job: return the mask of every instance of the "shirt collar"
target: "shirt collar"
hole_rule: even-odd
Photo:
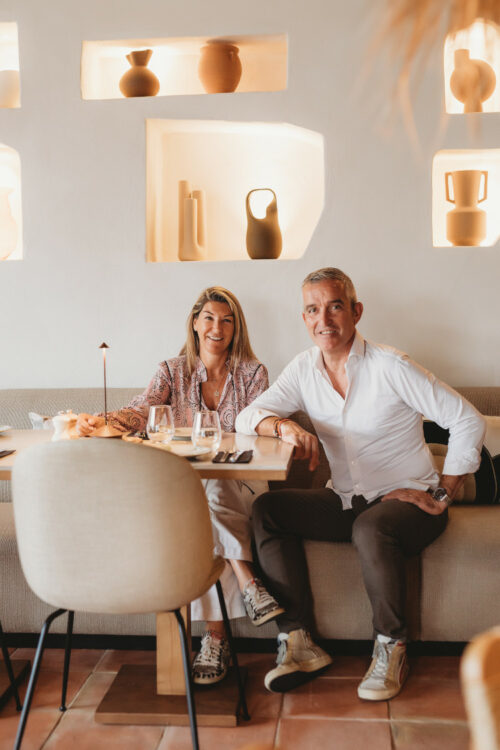
[[[354,358],[363,358],[365,354],[365,341],[362,335],[356,330],[352,345],[349,353],[347,362]],[[313,364],[322,372],[326,373],[326,371],[321,350],[319,347],[315,347],[316,351],[313,355]]]
[[[207,382],[207,371],[206,367],[200,358],[201,357],[197,357],[197,360],[195,370],[196,377],[199,382]],[[230,361],[229,356],[226,361],[226,365],[228,369],[229,373],[232,379],[232,373],[230,369],[229,370],[230,365]]]

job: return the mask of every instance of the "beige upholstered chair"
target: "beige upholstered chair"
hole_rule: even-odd
[[[471,747],[475,750],[500,750],[500,627],[496,627],[481,634],[472,640],[465,650],[461,664],[461,680],[472,739]]]
[[[144,613],[172,611],[176,614],[183,643],[184,667],[194,748],[198,748],[198,742],[185,628],[179,609],[207,591],[216,582],[224,615],[225,608],[218,578],[223,568],[223,560],[213,558],[213,537],[208,508],[201,481],[187,461],[165,452],[116,440],[89,439],[45,444],[24,451],[16,461],[13,473],[13,501],[20,560],[28,584],[41,599],[59,609],[46,620],[42,630],[20,722],[16,748],[20,745],[40,664],[46,632],[52,620],[68,610],[68,637],[63,679],[62,709],[64,711],[73,615],[74,611],[109,613]],[[247,710],[226,614],[226,627],[240,686],[240,700],[245,718]]]
[[[20,711],[22,707],[20,701],[16,680],[13,671],[9,653],[6,646],[2,627],[0,621],[0,648],[2,652],[4,663],[4,667],[8,677],[11,687],[11,691],[14,696],[17,710]],[[0,503],[0,534],[5,538],[11,537],[13,530],[13,511],[11,503]]]

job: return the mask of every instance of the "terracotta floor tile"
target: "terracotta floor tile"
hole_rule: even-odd
[[[59,708],[61,699],[62,681],[62,675],[54,671],[40,671],[33,697],[32,706],[36,708],[50,709]],[[89,673],[80,672],[70,673],[68,680],[67,697],[67,705],[69,705],[88,678]],[[19,691],[22,702],[27,688],[27,681],[25,681]],[[9,708],[11,704],[13,701],[9,701]]]
[[[392,719],[416,718],[421,719],[426,718],[465,721],[466,717],[459,685],[456,681],[437,681],[433,682],[428,679],[410,676],[401,693],[390,701],[390,715]]]
[[[116,672],[93,672],[88,678],[72,704],[70,709],[95,709],[103,698],[116,676]]]
[[[23,737],[22,750],[39,750],[55,726],[62,716],[59,710],[38,710],[34,708],[30,711],[25,732]],[[9,715],[4,715],[5,709],[0,715],[0,750],[12,750],[17,730],[20,715],[15,711]]]
[[[96,666],[95,671],[102,671],[109,672],[113,671],[117,672],[123,664],[131,664],[152,665],[156,664],[156,651],[116,650],[107,650],[104,654]]]
[[[325,672],[320,675],[319,679],[328,678],[350,677],[359,679],[363,677],[370,663],[370,657],[355,656],[333,655],[333,663]]]
[[[241,653],[238,656],[238,661],[241,666],[247,667],[250,673],[259,673],[264,674],[275,666],[276,662],[276,653],[253,654]]]
[[[257,721],[253,720],[249,722],[242,722],[237,727],[231,728],[201,727],[199,731],[200,746],[205,750],[242,750],[246,745],[261,744],[273,746],[278,721]],[[192,750],[190,731],[188,727],[167,727],[163,738],[157,750]]]
[[[283,694],[271,693],[265,688],[262,674],[255,674],[249,673],[246,685],[246,694],[248,710],[252,718],[277,718],[282,706]]]
[[[280,720],[276,746],[284,750],[292,750],[296,748],[302,750],[317,750],[321,748],[328,750],[333,747],[337,750],[356,750],[360,748],[368,748],[372,750],[391,750],[391,740],[389,722],[365,721],[352,721],[321,719],[303,719],[285,718]]]
[[[105,653],[105,650],[73,649],[71,653],[70,666],[70,671],[77,672],[91,672]],[[64,649],[45,649],[43,655],[41,669],[45,670],[60,671],[62,675],[64,659]],[[19,648],[14,651],[13,659],[28,659],[33,663],[35,653],[35,649]]]
[[[71,709],[63,717],[45,745],[43,750],[94,750],[102,748],[109,750],[116,748],[120,750],[156,750],[165,727],[104,725],[95,722],[93,711]]]
[[[314,680],[284,695],[282,715],[288,717],[311,717],[381,719],[388,719],[388,710],[386,701],[378,702],[363,701],[358,698],[356,690],[359,680],[343,679]]]
[[[469,750],[469,732],[465,724],[446,723],[400,722],[391,722],[395,750]]]
[[[446,679],[459,681],[459,674],[460,656],[421,656],[410,658],[410,668],[412,676],[426,678],[434,680]]]

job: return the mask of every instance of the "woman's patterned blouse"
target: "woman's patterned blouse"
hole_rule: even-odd
[[[192,426],[195,412],[207,408],[203,400],[201,389],[202,383],[207,381],[207,371],[202,361],[198,358],[196,367],[192,374],[188,372],[185,356],[180,356],[162,362],[144,392],[135,398],[125,407],[109,414],[109,422],[118,429],[125,430],[142,431],[146,427],[150,405],[169,404],[172,408],[176,427]],[[236,416],[259,395],[269,387],[267,368],[256,359],[239,363],[234,372],[229,371],[217,408],[223,432],[233,432]]]

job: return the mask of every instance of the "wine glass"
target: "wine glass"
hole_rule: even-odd
[[[218,412],[205,410],[196,412],[194,419],[192,431],[192,442],[197,447],[208,447],[213,451],[217,450],[221,442],[222,434]]]
[[[169,443],[173,436],[175,431],[172,409],[169,405],[156,405],[150,407],[146,431],[150,441],[164,444]]]

